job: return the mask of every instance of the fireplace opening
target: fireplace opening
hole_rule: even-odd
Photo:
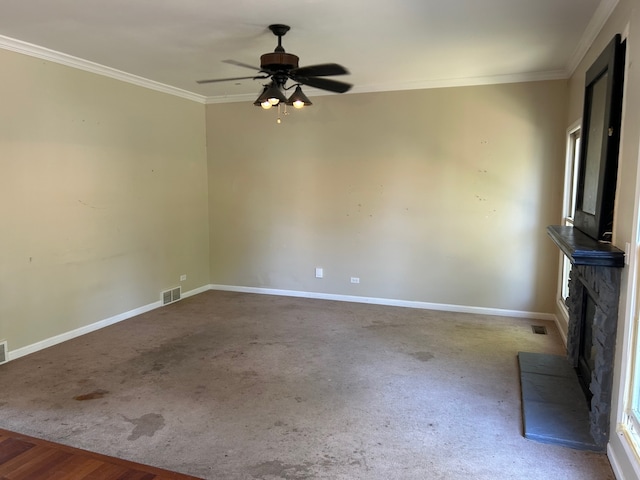
[[[596,354],[593,339],[593,325],[596,313],[596,304],[592,297],[584,289],[579,330],[580,332],[578,355],[578,360],[576,369],[580,383],[585,393],[587,402],[590,408],[593,395],[590,388],[592,374],[595,368],[595,362]]]

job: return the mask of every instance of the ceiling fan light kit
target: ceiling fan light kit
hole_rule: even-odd
[[[301,86],[305,85],[337,93],[346,93],[353,85],[323,77],[348,74],[347,70],[340,65],[333,63],[321,64],[304,67],[299,67],[299,56],[286,52],[282,46],[282,37],[290,30],[289,26],[281,24],[273,24],[268,27],[278,39],[278,45],[273,52],[260,55],[260,69],[240,62],[230,60],[224,61],[234,65],[257,70],[258,74],[251,77],[239,77],[219,79],[200,80],[196,83],[200,84],[247,79],[266,79],[271,78],[271,82],[263,86],[263,90],[253,105],[268,109],[277,105],[280,113],[280,104],[284,105],[284,114],[287,116],[286,105],[293,106],[296,110],[313,104],[302,91]],[[283,92],[295,87],[294,93],[287,99]],[[286,84],[289,80],[295,83],[287,88]],[[277,123],[282,123],[279,115]]]
[[[303,108],[305,106],[309,106],[313,104],[308,98],[302,91],[300,85],[297,85],[295,90],[293,94],[289,98],[285,104],[290,105],[297,109]]]
[[[287,102],[287,98],[279,87],[273,82],[271,84],[266,86],[259,98],[261,106],[266,109],[279,104],[281,102]],[[268,108],[265,104],[269,104]]]

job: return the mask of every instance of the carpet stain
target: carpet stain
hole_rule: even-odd
[[[74,400],[81,401],[91,400],[103,398],[105,395],[109,393],[108,391],[100,389],[99,389],[92,392],[74,397],[73,396]]]
[[[418,360],[423,362],[427,362],[433,359],[434,357],[433,353],[423,351],[421,352],[415,352],[410,354],[410,355]]]
[[[153,437],[158,430],[162,429],[165,425],[165,421],[162,415],[154,413],[149,413],[138,418],[132,419],[123,416],[126,421],[133,424],[135,426],[131,434],[127,439],[133,441],[143,436]]]
[[[412,325],[406,324],[395,324],[379,322],[369,325],[365,325],[363,328],[370,330],[379,330],[388,329],[403,328],[411,326]]]
[[[279,460],[274,460],[261,463],[250,467],[249,472],[252,477],[258,479],[263,479],[268,476],[276,479],[291,480],[301,480],[313,478],[313,474],[310,468],[312,464],[309,462],[305,462],[302,464],[286,464]]]

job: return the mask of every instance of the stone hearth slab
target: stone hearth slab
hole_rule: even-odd
[[[575,371],[566,358],[562,356],[536,353],[518,352],[520,371],[524,434],[525,438],[545,443],[556,444],[576,449],[598,451],[602,450],[595,442],[590,432],[590,421],[587,401]]]

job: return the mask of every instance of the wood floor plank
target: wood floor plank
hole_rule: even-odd
[[[53,471],[49,472],[48,480],[55,480],[78,479],[90,478],[94,471],[101,467],[105,463],[94,459],[89,459],[83,456],[77,455],[73,455],[68,461],[56,467]]]
[[[8,437],[0,437],[0,464],[2,464],[21,454],[34,447],[35,445],[32,443]]]
[[[102,463],[96,468],[90,472],[90,476],[91,480],[104,480],[119,479],[123,475],[132,470],[128,467],[127,467],[110,463]],[[91,459],[84,457],[85,461],[90,461]]]
[[[25,465],[26,468],[21,468],[12,474],[11,479],[14,480],[31,480],[48,478],[49,472],[55,469],[57,465],[63,462],[72,456],[70,453],[53,449],[50,449],[47,453],[46,458],[41,457]]]
[[[153,474],[137,471],[131,470],[121,477],[118,478],[118,480],[158,480],[158,476]]]
[[[0,479],[5,480],[191,480],[203,480],[195,477],[96,453],[0,429]]]
[[[35,445],[34,447],[19,455],[7,461],[0,465],[0,475],[6,476],[10,473],[14,476],[21,474],[22,471],[27,469],[34,465],[38,465],[40,462],[45,461],[56,451],[52,449],[41,445]]]

